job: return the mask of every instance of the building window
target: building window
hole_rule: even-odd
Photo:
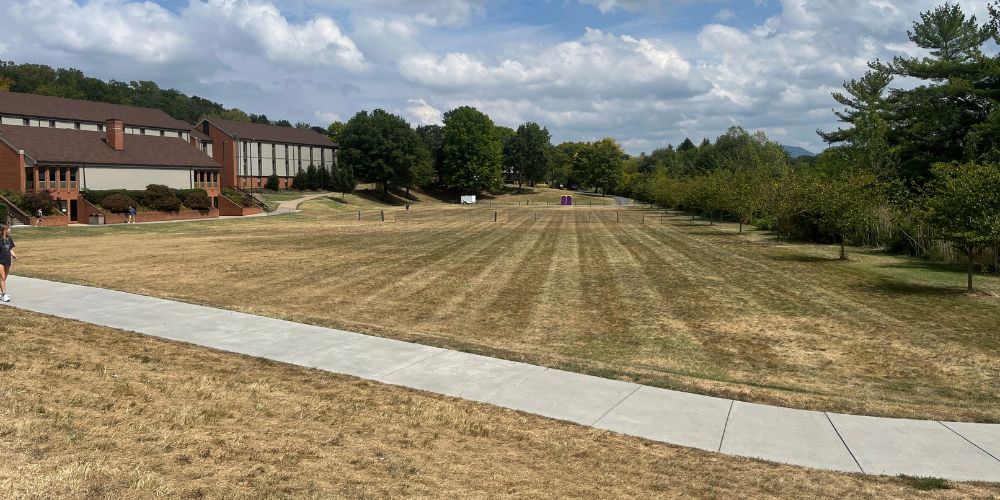
[[[160,131],[160,136],[163,137],[165,137],[165,131],[163,130]]]
[[[30,126],[30,121],[28,118],[24,118],[22,122],[23,126]]]
[[[142,135],[146,135],[146,129],[144,128],[140,128],[139,130],[139,134]]]
[[[76,122],[74,123],[74,127],[76,130],[80,130],[81,128],[81,124],[80,122]]]
[[[34,185],[34,169],[31,167],[25,167],[25,192],[32,192]]]
[[[56,126],[56,121],[54,120],[50,120],[49,123],[49,127],[51,128],[55,128]]]
[[[61,190],[67,188],[67,175],[66,168],[59,168],[59,178],[60,182],[59,187]]]
[[[103,132],[104,130],[104,124],[99,124],[97,125],[98,131]]]
[[[69,187],[74,189],[77,188],[77,168],[70,168],[69,171],[70,179],[70,183]]]

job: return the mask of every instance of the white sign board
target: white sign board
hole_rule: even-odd
[[[470,195],[468,196],[461,196],[461,203],[464,204],[476,204],[476,196],[474,195]]]

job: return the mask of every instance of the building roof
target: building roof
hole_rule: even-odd
[[[106,144],[106,134],[102,132],[84,131],[38,127],[14,126],[0,126],[0,141],[8,143],[16,150],[24,150],[26,155],[37,162],[98,165],[219,168],[218,164],[198,149],[182,138],[124,134],[124,151],[116,151]]]
[[[192,127],[188,123],[174,118],[161,110],[157,109],[39,95],[11,92],[0,92],[0,114],[74,121],[81,121],[103,123],[110,118],[121,119],[127,126],[134,126],[188,131]]]
[[[329,147],[338,146],[326,136],[309,129],[303,129],[273,125],[269,125],[245,122],[241,122],[212,118],[205,120],[231,136],[237,136],[242,139],[282,143]]]
[[[191,136],[202,141],[212,142],[211,137],[204,133],[200,130],[196,128],[190,130]]]

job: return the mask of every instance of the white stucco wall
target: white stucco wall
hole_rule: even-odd
[[[125,167],[100,167],[88,166],[81,168],[82,172],[78,176],[82,188],[99,190],[108,189],[120,189],[141,190],[150,184],[159,184],[178,189],[187,189],[192,187],[192,170],[184,168]]]

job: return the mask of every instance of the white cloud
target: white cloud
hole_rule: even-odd
[[[659,6],[665,3],[669,3],[662,0],[580,0],[581,4],[594,6],[603,13],[613,12],[617,10],[635,11],[648,10]]]
[[[636,38],[627,35],[619,36],[589,28],[581,39],[546,46],[524,47],[510,58],[493,58],[459,52],[440,55],[425,53],[404,58],[398,67],[403,77],[432,89],[455,92],[471,88],[475,93],[486,89],[497,96],[522,96],[543,93],[573,94],[582,93],[594,96],[641,95],[689,96],[707,88],[693,66],[672,46],[658,39]]]
[[[314,112],[314,116],[320,121],[321,125],[327,125],[335,122],[342,121],[341,117],[337,114],[318,110]]]
[[[12,33],[20,31],[23,37],[18,43],[37,43],[56,49],[80,53],[94,53],[130,57],[144,62],[161,63],[171,61],[186,53],[191,53],[191,41],[185,37],[182,22],[173,14],[153,2],[137,3],[126,3],[110,0],[92,0],[81,5],[71,0],[29,0],[11,3],[7,10],[6,37],[11,37]]]
[[[23,44],[34,46],[41,50],[54,50],[80,54],[85,57],[118,56],[144,63],[161,64],[185,61],[190,64],[211,63],[211,56],[221,51],[254,55],[259,51],[269,60],[277,64],[335,66],[354,71],[366,69],[364,56],[331,18],[320,15],[299,24],[289,22],[274,4],[267,0],[193,0],[178,15],[154,3],[122,0],[85,0],[81,3],[71,0],[16,0],[8,6],[8,34]]]
[[[442,111],[428,104],[422,97],[418,99],[411,99],[407,101],[406,114],[409,119],[419,125],[438,125],[442,124]]]
[[[720,22],[724,22],[732,20],[737,17],[736,13],[730,9],[724,8],[719,11],[715,14],[715,19]]]

